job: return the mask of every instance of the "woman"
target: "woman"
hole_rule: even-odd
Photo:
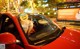
[[[20,21],[23,28],[26,34],[27,33],[29,36],[32,32],[33,34],[33,21],[32,21],[28,19],[28,15],[27,14],[24,16],[20,16]]]

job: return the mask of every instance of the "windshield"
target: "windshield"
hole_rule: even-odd
[[[51,42],[52,41],[57,37],[60,35],[61,31],[55,24],[52,24],[54,23],[45,17],[46,16],[40,15],[32,15],[24,14],[20,14],[19,16],[19,20],[22,28],[24,32],[26,37],[31,45],[44,45]]]

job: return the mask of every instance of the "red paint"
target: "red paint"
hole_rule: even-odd
[[[80,49],[80,31],[68,29],[65,29],[65,30],[61,36],[51,43],[42,47],[42,49],[50,49],[48,48],[53,49]]]
[[[11,44],[16,42],[16,40],[15,36],[8,32],[6,32],[1,34],[0,35],[0,43],[5,44]]]

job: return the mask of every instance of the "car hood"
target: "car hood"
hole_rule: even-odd
[[[60,37],[73,43],[77,46],[78,45],[80,45],[80,31],[74,29],[66,28],[63,33]]]

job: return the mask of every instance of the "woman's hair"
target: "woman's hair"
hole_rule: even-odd
[[[28,15],[27,14],[24,16],[20,16],[20,20],[23,21],[28,20]]]

